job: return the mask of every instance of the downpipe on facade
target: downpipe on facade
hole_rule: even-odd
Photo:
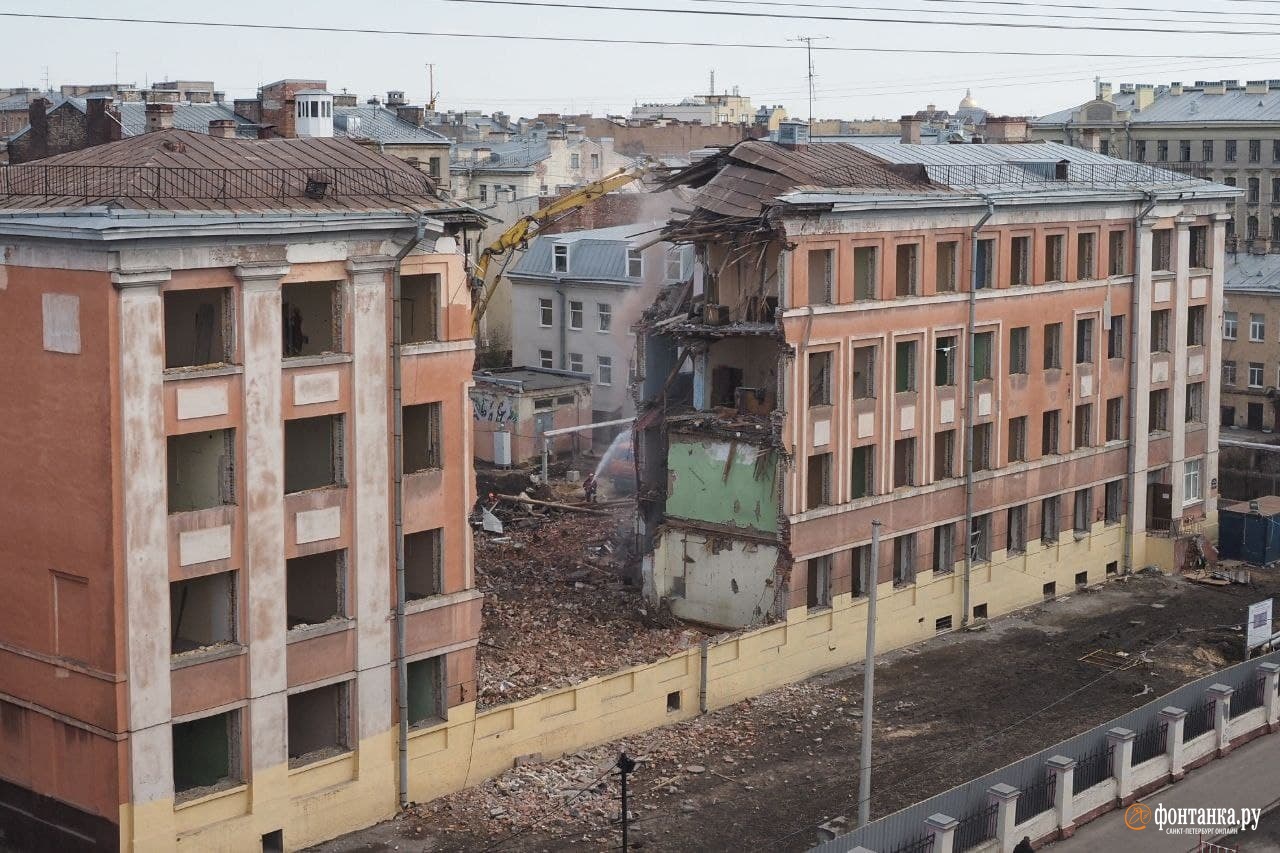
[[[968,626],[970,619],[970,589],[971,573],[975,543],[972,534],[974,481],[973,476],[973,443],[975,392],[974,350],[976,317],[976,294],[979,279],[978,258],[978,233],[995,212],[995,204],[991,197],[980,193],[987,206],[986,211],[971,229],[971,278],[968,298],[966,371],[965,446],[964,462],[965,480],[964,567],[962,585],[962,610],[961,627]]]

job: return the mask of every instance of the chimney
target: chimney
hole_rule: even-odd
[[[1181,96],[1183,93],[1183,84],[1180,82],[1171,82],[1169,90],[1169,94],[1173,96]]]
[[[1265,95],[1268,91],[1268,80],[1254,80],[1252,81],[1247,81],[1245,89],[1247,94],[1260,94]]]
[[[1000,117],[987,117],[984,128],[984,141],[993,143],[1018,142],[1026,141],[1027,135],[1027,119],[1023,117],[1000,116]]]
[[[30,127],[28,131],[28,147],[29,153],[27,159],[38,159],[48,156],[48,124],[47,109],[50,102],[43,98],[36,98],[30,101],[28,108],[28,119]]]
[[[333,103],[334,107],[355,107],[359,106],[358,96],[345,92],[343,93],[334,95]]]
[[[491,148],[484,146],[477,146],[472,149],[472,162],[479,163],[488,162],[490,158]]]
[[[404,91],[393,90],[387,92],[386,105],[389,109],[395,109],[407,103]]]
[[[395,110],[397,115],[401,120],[419,127],[423,126],[425,119],[425,109],[419,106],[405,105],[397,106]]]
[[[143,99],[141,91],[135,88],[120,88],[117,93],[122,103],[134,103],[141,102]]]
[[[262,109],[262,103],[260,99],[254,98],[252,99],[235,99],[233,102],[233,108],[234,112],[248,119],[252,122],[257,124],[261,124],[263,120]]]
[[[180,99],[180,93],[175,89],[154,89],[144,92],[146,102],[149,104],[156,103],[166,103],[171,104],[178,103]]]
[[[193,89],[188,92],[188,101],[193,104],[199,103],[206,104],[213,102],[213,92],[210,90],[205,90]]]
[[[86,145],[91,146],[119,140],[121,136],[121,125],[116,115],[112,115],[111,108],[114,99],[109,95],[97,95],[86,98]]]
[[[901,133],[900,141],[904,144],[920,144],[921,140],[921,128],[923,123],[921,119],[914,115],[903,115],[899,121]]]
[[[1096,99],[1110,102],[1112,99],[1113,88],[1111,82],[1103,82],[1099,81],[1096,85]]]
[[[1135,94],[1134,111],[1139,112],[1151,106],[1155,98],[1155,93],[1154,86],[1150,84],[1138,84],[1135,88]]]
[[[170,103],[163,103],[147,102],[145,109],[145,132],[151,132],[172,129],[174,125],[174,105]]]
[[[214,91],[212,94],[213,102],[217,104],[223,104],[225,101],[225,92],[221,91]]]
[[[212,137],[230,139],[236,137],[236,122],[231,119],[213,119],[209,123],[208,135]]]

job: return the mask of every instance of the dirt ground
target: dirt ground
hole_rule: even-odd
[[[642,761],[631,778],[632,845],[659,851],[806,850],[816,841],[816,826],[838,815],[856,815],[862,669],[854,665],[678,725],[575,754],[550,763],[520,767],[482,785],[412,809],[396,819],[320,846],[322,851],[597,851],[618,849],[618,783],[610,767],[622,748]],[[1166,577],[1138,576],[1058,599],[991,622],[985,631],[955,632],[883,657],[877,668],[873,816],[880,816],[992,770],[1116,716],[1240,657],[1240,628],[1248,603],[1280,591],[1278,578],[1259,573],[1253,586],[1205,587]],[[1077,659],[1096,649],[1129,652],[1140,664],[1112,673]]]

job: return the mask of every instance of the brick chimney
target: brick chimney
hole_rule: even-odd
[[[174,125],[174,105],[170,103],[161,103],[147,102],[145,109],[145,131],[150,132],[172,129]]]
[[[1027,140],[1027,119],[1023,117],[1000,116],[1000,117],[987,117],[984,128],[984,141],[992,143],[1015,142],[1023,142]]]
[[[231,119],[214,119],[209,122],[208,135],[217,138],[231,139],[236,137],[236,122]]]
[[[404,92],[397,90],[387,91],[386,106],[390,109],[395,109],[407,103]]]
[[[402,120],[418,127],[422,127],[425,120],[425,109],[419,106],[403,105],[395,108],[396,115]]]
[[[921,128],[923,123],[921,119],[914,115],[903,115],[899,121],[901,132],[900,141],[904,144],[920,144],[921,140]]]
[[[85,140],[87,146],[93,146],[121,139],[121,124],[117,115],[112,110],[113,98],[109,95],[97,95],[86,98],[86,121]]]
[[[38,159],[48,156],[48,123],[47,110],[50,102],[43,98],[37,98],[29,102],[28,111],[28,120],[30,127],[28,131],[28,140],[27,144],[29,153],[26,159]]]

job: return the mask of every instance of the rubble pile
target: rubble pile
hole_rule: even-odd
[[[650,662],[697,644],[704,634],[654,612],[635,589],[622,580],[620,531],[629,530],[634,505],[612,507],[607,515],[592,515],[503,504],[492,510],[503,522],[504,534],[475,533],[476,586],[485,594],[477,670],[479,707],[485,708],[525,698],[634,665]],[[571,492],[554,497],[572,502]]]

